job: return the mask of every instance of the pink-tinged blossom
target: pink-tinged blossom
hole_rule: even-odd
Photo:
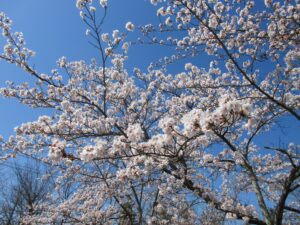
[[[82,19],[86,18],[85,17],[85,13],[82,11],[81,10],[79,14]]]
[[[161,120],[160,121],[158,126],[162,129],[165,134],[171,134],[171,133],[174,129],[174,124],[175,126],[176,122],[173,118],[167,117],[166,117]]]
[[[129,48],[129,44],[130,43],[126,42],[124,44],[123,42],[122,49],[123,49],[125,53],[127,53]]]
[[[126,30],[129,31],[133,31],[135,27],[133,23],[131,22],[127,22],[125,26]]]
[[[49,158],[53,159],[53,160],[57,161],[61,159],[65,151],[66,143],[67,142],[57,139],[52,139],[52,142],[50,146],[49,147],[49,152],[48,154]]]
[[[134,25],[128,21],[124,34],[117,30],[101,33],[94,44],[100,57],[88,63],[82,60],[72,62],[63,57],[57,61],[57,67],[47,74],[38,71],[29,63],[34,51],[28,49],[22,33],[12,31],[12,22],[4,13],[0,13],[0,27],[6,40],[0,58],[16,65],[35,78],[37,82],[7,82],[0,92],[3,97],[15,99],[32,108],[51,109],[51,116],[41,116],[35,121],[22,124],[15,129],[15,135],[1,141],[1,160],[17,157],[19,153],[33,157],[50,164],[55,164],[52,169],[57,173],[55,190],[47,196],[47,202],[36,206],[40,213],[25,216],[25,224],[53,224],[63,222],[69,224],[101,224],[136,223],[163,224],[187,225],[198,224],[211,224],[209,218],[223,218],[217,224],[230,220],[255,224],[296,224],[295,212],[300,206],[300,202],[291,195],[298,191],[299,146],[291,130],[287,129],[289,137],[278,146],[276,140],[271,145],[266,137],[281,135],[277,131],[286,120],[296,124],[299,120],[300,97],[298,33],[299,21],[299,8],[294,1],[265,1],[265,5],[251,1],[221,1],[217,0],[197,1],[188,0],[178,1],[151,0],[161,24],[150,24],[139,27],[143,35],[136,43],[126,39],[129,31],[134,31]],[[173,49],[172,54],[151,63],[147,70],[137,68],[133,70],[127,68],[128,48],[137,44],[147,43],[159,46],[166,45]],[[98,21],[97,14],[106,13],[107,1],[98,1],[104,9],[96,13],[92,1],[78,0],[76,4],[85,22],[89,24],[89,17]],[[169,70],[169,66],[183,59],[187,64]],[[68,194],[64,192],[68,185],[75,190]],[[206,210],[211,213],[207,221],[203,221]],[[91,22],[91,32],[89,38],[93,37],[95,28]],[[295,144],[289,142],[289,138],[294,139]],[[274,211],[274,206],[282,204],[282,209],[278,206]]]
[[[270,7],[272,3],[272,0],[264,0],[264,5],[265,3],[266,7]]]
[[[156,5],[157,5],[160,0],[150,0],[151,4]]]
[[[79,150],[80,151],[79,154],[80,159],[84,161],[84,162],[88,162],[99,157],[105,157],[106,154],[105,151],[107,143],[106,142],[102,140],[97,140],[94,145],[88,145]]]
[[[112,36],[114,39],[118,38],[120,32],[118,31],[120,30],[115,30],[112,32]]]
[[[128,138],[129,141],[133,142],[137,142],[141,141],[144,136],[144,133],[140,125],[140,124],[136,123],[138,124],[133,124],[129,125],[126,131]]]
[[[209,19],[209,24],[208,25],[213,28],[216,28],[218,25],[218,23],[216,15],[211,15],[211,17]]]
[[[62,57],[57,61],[57,65],[61,68],[65,67],[67,63],[66,57],[62,56],[64,57]]]
[[[107,7],[108,1],[106,0],[99,0],[100,5],[103,7]]]
[[[169,17],[165,20],[165,24],[168,26],[172,26],[172,21],[171,17]]]
[[[89,9],[91,12],[96,12],[96,8],[92,6],[90,6]]]
[[[111,39],[109,39],[109,34],[107,33],[103,33],[101,36],[102,41],[107,42]]]

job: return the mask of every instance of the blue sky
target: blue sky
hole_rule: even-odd
[[[13,31],[23,31],[28,47],[37,53],[31,62],[39,72],[50,73],[51,69],[55,68],[57,59],[62,56],[66,56],[68,60],[84,60],[88,61],[97,56],[96,50],[88,43],[88,39],[85,33],[86,27],[79,16],[79,11],[75,6],[75,0],[0,0],[0,11],[4,11],[13,21]],[[124,30],[124,26],[127,21],[131,21],[137,26],[154,22],[158,22],[156,15],[156,8],[152,6],[148,0],[109,0],[108,16],[104,26],[104,31],[109,32],[115,29]],[[34,120],[46,111],[32,109],[23,105],[12,99],[4,99],[0,97],[0,134],[7,137],[13,133],[13,128],[25,122]],[[135,66],[145,70],[151,61],[157,60],[158,56],[169,55],[167,49],[163,47],[155,47],[146,45],[131,47],[129,54],[130,57],[127,65],[130,69]],[[284,120],[285,131],[289,135],[285,135],[277,130],[259,138],[258,143],[264,146],[278,145],[280,141],[287,144],[287,140],[292,139],[297,141],[299,126],[294,124],[294,119],[289,120]],[[32,81],[32,79],[20,69],[13,65],[0,61],[0,87],[5,86],[5,81],[11,80],[17,83],[25,81]],[[139,35],[137,31],[134,33],[130,33],[128,38],[133,40]],[[207,61],[207,58],[198,58],[193,61]],[[3,46],[3,38],[0,38],[0,45]],[[177,69],[181,66],[177,64]]]
[[[66,56],[70,60],[82,60],[90,61],[90,59],[97,56],[95,49],[88,43],[88,39],[85,33],[86,28],[79,16],[79,11],[75,6],[75,1],[69,0],[8,0],[0,0],[0,10],[6,13],[13,21],[13,30],[23,32],[28,47],[37,53],[31,62],[39,72],[48,73],[56,66],[56,60],[62,56]],[[136,26],[149,23],[157,20],[156,16],[156,9],[152,6],[148,0],[132,0],[128,1],[118,0],[109,0],[108,14],[104,27],[104,32],[109,32],[115,29],[125,30],[124,28],[126,21],[132,21]],[[13,133],[13,128],[23,122],[31,121],[37,118],[43,111],[37,110],[33,110],[25,106],[21,105],[16,101],[12,99],[6,99],[0,98],[0,133],[5,137]],[[152,46],[139,46],[130,50],[130,59],[128,62],[129,69],[135,66],[145,69],[151,61],[158,57]],[[16,83],[33,80],[28,75],[14,65],[7,64],[6,62],[0,61],[0,85],[2,88],[7,80],[11,80]],[[138,32],[129,34],[129,39],[135,39]],[[0,41],[1,49],[5,42],[1,36]],[[103,12],[98,7],[99,13]],[[141,48],[144,50],[141,55]]]
[[[57,59],[65,55],[69,60],[85,60],[88,62],[93,58],[97,56],[96,50],[88,43],[88,38],[85,34],[86,27],[79,17],[79,11],[75,6],[75,0],[0,0],[0,11],[4,11],[13,21],[13,31],[23,31],[28,47],[37,53],[31,62],[39,72],[50,73],[51,69],[55,68]],[[115,29],[119,29],[124,31],[124,26],[127,21],[132,21],[136,26],[152,23],[158,23],[158,19],[156,16],[156,8],[151,5],[149,0],[109,0],[108,14],[104,26],[104,32],[110,32]],[[0,134],[6,137],[13,134],[13,128],[21,123],[34,120],[45,111],[34,110],[20,104],[16,101],[12,99],[6,99],[0,98]],[[170,51],[165,47],[159,46],[141,45],[130,48],[129,55],[129,59],[126,66],[130,72],[133,67],[138,67],[145,71],[150,62],[156,60],[160,57],[166,55],[170,55]],[[11,80],[17,83],[25,81],[32,81],[32,78],[14,65],[10,65],[0,60],[0,87],[5,86],[5,80]],[[203,63],[208,65],[208,57],[203,58],[198,57],[192,60],[198,65]],[[300,128],[293,126],[293,121],[286,120],[284,124],[287,130]],[[278,138],[274,138],[274,132],[272,138],[264,137],[263,142],[269,139],[267,143],[278,144]],[[129,33],[128,40],[134,40],[140,35],[137,29],[134,33]],[[284,138],[297,140],[297,132],[286,132],[294,134]],[[175,65],[177,72],[182,71],[182,63]],[[0,45],[3,46],[3,38],[0,38]],[[276,135],[281,136],[282,132],[275,132]],[[97,8],[101,14],[100,7]],[[99,2],[95,0],[95,5]]]
[[[50,73],[51,69],[56,68],[56,61],[62,56],[66,56],[69,61],[78,60],[82,59],[89,62],[91,58],[97,57],[97,52],[88,42],[88,38],[85,34],[86,27],[79,15],[79,11],[75,5],[75,0],[8,0],[0,0],[0,10],[6,13],[13,21],[13,30],[23,32],[28,47],[37,53],[31,62],[39,72],[46,73]],[[125,31],[124,27],[127,21],[133,22],[136,27],[151,23],[158,23],[159,21],[156,15],[157,8],[151,5],[149,0],[109,0],[108,15],[104,24],[103,32],[110,32],[115,29],[119,29]],[[0,134],[6,137],[14,133],[12,129],[23,122],[35,120],[39,115],[45,112],[37,109],[33,110],[26,106],[20,105],[15,99],[6,99],[0,98]],[[129,48],[129,59],[126,65],[130,73],[135,66],[145,71],[150,63],[157,60],[163,56],[169,56],[171,52],[168,47],[148,45],[140,45]],[[4,87],[7,80],[11,80],[16,83],[32,81],[34,80],[14,65],[10,65],[0,60],[0,87]],[[134,33],[129,33],[128,40],[135,40],[141,35],[137,29]],[[174,67],[183,69],[183,63],[172,65]],[[1,36],[0,41],[1,49],[5,42]],[[100,16],[103,11],[99,6],[97,11]],[[98,0],[93,3],[98,5]]]

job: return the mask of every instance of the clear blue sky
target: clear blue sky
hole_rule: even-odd
[[[79,16],[79,11],[75,6],[75,0],[0,0],[0,11],[3,11],[14,21],[13,26],[14,31],[23,31],[28,47],[38,53],[31,62],[39,72],[48,73],[56,66],[56,60],[62,56],[66,56],[70,60],[82,60],[90,61],[90,59],[96,57],[96,52],[94,48],[88,44],[88,39],[85,33],[86,28]],[[150,23],[157,22],[156,12],[156,8],[152,6],[148,0],[109,0],[108,16],[105,23],[104,31],[109,32],[115,29],[123,29],[126,22],[131,21],[137,26]],[[40,110],[34,110],[20,104],[16,101],[11,99],[4,99],[0,97],[0,134],[7,137],[13,133],[13,128],[24,122],[32,121],[45,112]],[[157,60],[159,55],[169,55],[168,50],[162,47],[155,47],[146,45],[142,45],[130,49],[129,55],[128,68],[138,67],[145,70],[151,61]],[[284,125],[288,135],[285,136],[277,130],[261,137],[258,141],[262,146],[270,146],[275,145],[281,142],[285,143],[289,140],[297,141],[299,126],[293,124],[293,120],[284,120]],[[11,80],[17,83],[30,80],[33,80],[16,66],[7,64],[6,62],[0,61],[0,87],[5,86],[5,81]],[[129,35],[129,39],[134,40],[139,34],[136,32]],[[194,59],[193,61],[198,63],[209,60],[207,58]],[[0,38],[0,45],[3,46],[3,38]]]
[[[91,58],[96,57],[96,52],[94,48],[88,44],[88,39],[85,33],[86,28],[79,16],[79,11],[75,6],[75,1],[70,0],[0,0],[0,10],[6,13],[13,21],[13,30],[23,32],[28,47],[37,53],[31,62],[39,72],[48,73],[56,66],[56,60],[62,56],[66,56],[70,60],[82,60],[90,61]],[[109,0],[108,16],[104,26],[104,31],[109,32],[115,29],[124,30],[124,26],[127,21],[132,21],[136,26],[149,23],[157,20],[156,16],[156,8],[152,6],[148,0]],[[43,112],[38,110],[33,110],[20,104],[16,100],[0,98],[0,134],[6,137],[13,133],[13,128],[23,122],[35,120]],[[157,55],[152,46],[141,46],[130,49],[130,59],[128,62],[129,69],[135,66],[145,69],[153,59],[157,59]],[[30,80],[31,78],[14,65],[7,64],[6,62],[0,61],[0,87],[5,86],[5,81],[11,80],[17,83]],[[133,39],[137,37],[137,32],[129,35],[128,39]],[[0,41],[1,49],[4,44],[2,36]],[[144,48],[141,54],[141,48]],[[94,4],[98,4],[97,0]]]
[[[91,58],[96,57],[96,52],[94,48],[88,44],[88,39],[85,33],[86,28],[79,16],[79,11],[75,6],[75,0],[0,0],[0,11],[4,11],[13,21],[13,27],[14,31],[23,31],[28,47],[34,50],[37,54],[31,62],[39,72],[48,73],[56,66],[56,60],[62,56],[66,56],[70,60],[82,60],[90,61]],[[157,23],[156,8],[151,5],[149,0],[109,0],[108,16],[105,23],[104,32],[110,32],[115,29],[123,29],[126,22],[131,21],[137,26],[152,23]],[[4,99],[0,97],[0,134],[6,137],[13,134],[13,128],[23,122],[35,120],[38,116],[45,112],[38,110],[33,110],[25,106],[21,105],[16,101],[11,99]],[[129,52],[129,60],[127,64],[129,71],[135,66],[145,70],[151,61],[157,60],[158,56],[170,55],[168,49],[160,46],[156,47],[145,45],[132,47]],[[5,80],[11,80],[17,83],[24,81],[31,81],[30,77],[15,66],[7,64],[6,62],[0,61],[0,87],[5,86]],[[204,62],[208,64],[208,59],[203,57],[192,60],[198,65]],[[285,121],[285,127],[288,129],[299,129],[299,127],[292,126],[293,121]],[[140,34],[136,31],[135,33],[130,33],[128,40],[134,40]],[[267,142],[278,144],[278,139],[273,136]],[[291,139],[297,140],[297,132],[292,132]],[[3,46],[3,38],[0,38],[0,45]],[[178,72],[182,70],[180,63],[176,68],[180,68]],[[283,134],[275,132],[278,136]],[[265,137],[262,142],[267,141]],[[99,1],[95,0],[95,5]]]

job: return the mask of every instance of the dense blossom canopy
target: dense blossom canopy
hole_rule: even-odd
[[[299,126],[300,116],[299,74],[300,70],[300,5],[298,0],[271,1],[227,0],[151,0],[153,7],[157,7],[157,14],[161,22],[158,26],[149,24],[139,28],[143,36],[139,43],[149,42],[153,44],[172,46],[177,53],[150,65],[147,72],[137,68],[131,73],[126,70],[127,52],[132,43],[124,41],[128,33],[137,29],[133,23],[125,21],[125,27],[111,33],[99,33],[110,1],[77,0],[76,6],[88,28],[86,33],[93,41],[94,46],[101,56],[101,60],[89,63],[82,61],[69,62],[64,56],[57,61],[58,68],[50,74],[39,73],[28,62],[35,53],[26,47],[22,33],[11,31],[12,22],[4,13],[0,14],[0,26],[7,41],[0,58],[17,65],[36,78],[36,85],[25,83],[19,85],[9,82],[7,87],[0,89],[0,93],[5,97],[18,99],[22,103],[35,108],[52,108],[53,115],[41,116],[35,121],[23,124],[15,129],[16,134],[3,142],[3,160],[22,153],[52,165],[57,172],[56,189],[47,196],[47,202],[36,206],[38,213],[25,217],[23,223],[32,224],[201,224],[201,211],[207,206],[214,209],[211,215],[222,214],[228,220],[240,220],[252,224],[266,225],[277,224],[298,224],[300,220],[300,146],[296,143],[285,143],[279,146],[266,146],[259,137],[270,135],[278,128],[277,123],[291,120]],[[210,57],[209,67],[188,63],[177,74],[168,74],[167,65],[189,57]]]

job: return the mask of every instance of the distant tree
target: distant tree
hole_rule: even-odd
[[[37,204],[39,214],[28,212],[25,222],[31,224],[49,224],[53,223],[70,224],[198,224],[210,215],[209,211],[200,212],[203,203],[210,207],[212,213],[221,213],[229,221],[261,225],[299,224],[300,155],[298,130],[287,130],[288,142],[278,145],[279,139],[271,146],[268,137],[272,138],[279,124],[291,121],[299,127],[300,85],[300,37],[300,6],[297,0],[270,0],[260,1],[238,0],[151,0],[152,5],[160,5],[156,13],[161,22],[158,26],[146,25],[140,28],[144,36],[136,44],[146,43],[164,45],[174,48],[175,54],[151,64],[146,72],[136,68],[132,74],[127,70],[125,64],[130,43],[125,41],[128,32],[134,31],[135,27],[131,22],[126,23],[125,31],[113,30],[112,35],[101,32],[109,4],[106,0],[100,0],[100,11],[92,0],[77,0],[76,5],[84,22],[88,26],[87,34],[100,57],[100,61],[94,60],[89,64],[83,61],[70,62],[64,57],[58,60],[58,68],[50,74],[39,73],[28,61],[35,53],[26,47],[22,33],[11,31],[11,20],[4,14],[0,14],[0,26],[7,41],[0,58],[21,68],[37,79],[34,85],[26,83],[16,85],[12,82],[0,90],[4,97],[17,99],[22,103],[31,107],[52,109],[50,116],[41,116],[36,121],[23,124],[16,128],[16,134],[3,143],[3,159],[22,153],[52,164],[58,173],[55,190],[46,203]],[[185,68],[174,74],[169,74],[168,65],[193,56],[196,63],[186,63]],[[69,184],[73,190],[62,199],[64,184]],[[98,11],[103,12],[102,17],[98,19]],[[211,62],[204,66],[203,59]]]
[[[12,170],[9,174],[9,180],[7,176],[5,179],[1,180],[3,187],[0,192],[0,223],[7,225],[24,224],[23,219],[27,216],[31,216],[40,214],[41,212],[37,210],[37,206],[47,200],[47,194],[53,190],[53,182],[50,176],[46,174],[47,170],[35,163],[31,162],[32,163],[26,165],[19,163],[11,166]]]

